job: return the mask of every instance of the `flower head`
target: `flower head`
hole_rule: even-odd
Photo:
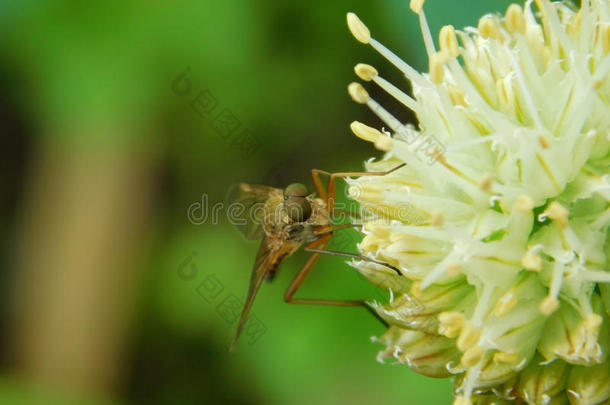
[[[397,359],[421,374],[438,377],[455,376],[455,404],[490,403],[520,399],[530,403],[600,403],[610,398],[610,241],[608,228],[610,223],[610,4],[605,0],[583,0],[580,10],[565,2],[527,1],[523,7],[512,3],[504,16],[488,14],[480,19],[477,28],[468,27],[461,31],[447,25],[440,30],[437,51],[424,14],[423,0],[412,0],[411,9],[418,14],[429,61],[429,73],[419,73],[371,36],[371,32],[353,12],[347,15],[348,26],[358,41],[372,46],[405,75],[414,88],[412,97],[382,78],[376,67],[359,63],[354,70],[363,81],[372,81],[418,115],[419,128],[403,124],[374,100],[360,83],[351,83],[348,90],[354,101],[367,105],[389,127],[380,131],[355,121],[350,127],[355,134],[386,153],[381,160],[366,163],[368,171],[384,171],[406,162],[407,166],[384,177],[363,176],[350,182],[350,191],[366,213],[363,230],[365,235],[359,247],[362,253],[399,268],[403,276],[391,275],[381,266],[362,261],[354,265],[370,280],[390,291],[390,302],[371,304],[391,326],[379,340],[387,345],[380,357]]]

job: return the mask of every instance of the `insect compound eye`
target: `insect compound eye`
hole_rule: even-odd
[[[295,222],[302,222],[307,220],[311,216],[312,210],[311,206],[309,202],[306,198],[302,197],[288,197],[284,202],[284,206],[290,219]]]
[[[309,194],[307,188],[304,184],[298,183],[292,183],[285,188],[284,193],[285,198],[290,197],[305,197]]]

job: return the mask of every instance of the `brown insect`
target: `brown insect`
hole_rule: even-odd
[[[353,226],[349,224],[333,225],[331,219],[334,212],[335,186],[335,179],[352,176],[384,176],[403,167],[403,164],[385,172],[353,172],[331,173],[317,169],[312,169],[312,178],[317,193],[310,193],[304,184],[292,183],[283,190],[264,185],[238,184],[229,190],[228,202],[241,205],[240,223],[236,224],[239,230],[249,239],[262,238],[252,271],[248,293],[235,334],[229,349],[232,350],[247,319],[255,297],[263,281],[272,278],[282,261],[304,245],[304,250],[313,253],[299,271],[285,293],[284,299],[287,303],[344,306],[364,306],[377,316],[363,300],[334,300],[293,298],[296,292],[321,254],[351,257],[373,262],[389,267],[400,275],[400,271],[392,266],[355,254],[324,250],[334,231]],[[321,174],[330,176],[326,190],[320,178]]]

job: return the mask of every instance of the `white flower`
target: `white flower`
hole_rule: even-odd
[[[359,247],[362,253],[400,268],[402,276],[390,275],[384,267],[364,262],[355,264],[370,280],[391,291],[390,303],[373,305],[392,327],[379,339],[387,345],[381,357],[392,357],[427,376],[455,376],[455,404],[490,403],[519,399],[531,403],[600,403],[610,398],[610,241],[608,237],[610,220],[610,3],[606,0],[583,0],[580,10],[570,4],[542,0],[526,2],[524,7],[512,3],[505,16],[487,15],[481,18],[477,28],[468,27],[459,32],[449,25],[440,30],[438,52],[427,26],[422,0],[410,2],[412,10],[418,13],[430,66],[428,74],[419,73],[370,36],[368,28],[352,13],[347,15],[348,26],[356,39],[373,47],[404,73],[414,89],[412,97],[382,78],[374,67],[360,63],[354,70],[362,80],[374,82],[418,115],[419,129],[403,124],[372,99],[361,85],[353,82],[347,89],[355,101],[368,105],[392,132],[382,132],[358,122],[351,123],[353,132],[386,153],[381,161],[369,161],[366,165],[368,171],[384,171],[406,162],[406,167],[383,177],[364,176],[350,181],[350,191],[365,210],[364,238]]]

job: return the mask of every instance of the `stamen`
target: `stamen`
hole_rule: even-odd
[[[438,84],[442,83],[444,76],[445,69],[444,65],[447,61],[448,55],[442,52],[432,54],[429,58],[429,74],[431,79],[434,83]]]
[[[382,136],[378,138],[378,139],[374,144],[375,148],[381,151],[386,152],[390,151],[392,149],[393,145],[393,139],[389,136],[385,135],[387,136]]]
[[[512,83],[511,84],[512,78],[510,74],[505,77],[496,81],[496,91],[497,95],[502,107],[507,108],[505,109],[513,110],[515,105],[514,98],[515,100]]]
[[[507,364],[514,363],[516,362],[518,358],[516,353],[509,353],[501,351],[495,353],[493,357],[493,361],[497,364]]]
[[[462,271],[462,267],[463,266],[458,263],[454,262],[451,262],[446,264],[448,274],[451,276],[455,276],[459,275]]]
[[[443,52],[453,57],[457,57],[459,54],[459,49],[456,34],[453,25],[446,25],[441,28],[439,35],[439,43],[441,52]]]
[[[358,82],[353,82],[348,85],[348,92],[351,98],[356,102],[362,104],[366,104],[369,99],[368,93]]]
[[[610,283],[610,272],[601,270],[595,270],[585,269],[580,271],[583,279],[584,280],[599,283]]]
[[[522,71],[519,64],[516,59],[514,54],[510,51],[508,54],[511,60],[512,66],[517,78],[517,82],[522,93],[524,98],[525,104],[527,111],[534,122],[535,126],[539,129],[543,128],[542,122],[538,113],[534,102],[528,86],[527,85]]]
[[[370,41],[371,46],[376,50],[398,69],[403,72],[408,79],[422,87],[429,87],[429,83],[423,78],[419,72],[418,72],[383,45],[377,41],[373,38],[371,38]]]
[[[354,68],[356,75],[360,78],[365,81],[371,81],[374,77],[378,76],[378,73],[376,69],[372,66],[367,64],[362,63],[358,63]]]
[[[479,32],[481,36],[485,39],[491,38],[497,40],[501,38],[500,28],[498,23],[495,18],[489,16],[485,16],[479,20],[478,27]]]
[[[474,327],[471,321],[465,321],[464,325],[460,333],[456,343],[459,350],[464,352],[470,347],[474,345],[479,339],[481,333],[480,329]]]
[[[505,23],[507,30],[511,33],[517,32],[523,34],[525,31],[526,23],[523,11],[520,5],[512,3],[507,9],[505,19]]]
[[[480,328],[483,326],[483,320],[485,316],[489,311],[491,302],[491,297],[495,287],[489,285],[485,285],[476,305],[472,317],[472,323],[475,327]]]
[[[538,140],[540,144],[544,149],[548,149],[550,147],[550,143],[547,138],[544,137],[544,136],[540,136],[539,135]]]
[[[484,353],[485,355],[485,350],[479,346],[475,346],[468,349],[464,354],[461,359],[462,364],[467,367],[471,367],[478,363],[482,360]]]
[[[353,121],[350,125],[350,128],[355,135],[360,138],[366,141],[371,142],[375,142],[383,134],[376,129],[366,125],[357,121]]]
[[[449,338],[454,338],[458,336],[466,321],[464,314],[456,311],[450,312],[443,312],[438,315],[439,323],[439,334],[443,335]]]
[[[560,21],[555,9],[551,6],[550,2],[542,0],[536,0],[536,3],[543,13],[543,24],[549,29],[549,33],[552,33],[559,41],[563,50],[568,55],[573,49],[572,43],[566,35],[563,25]],[[552,42],[550,42],[551,46],[556,45]]]
[[[606,57],[597,68],[592,78],[592,82],[595,83],[603,80],[603,79],[610,70],[610,57]]]
[[[457,395],[454,400],[453,405],[472,405],[472,402],[469,397],[466,397],[461,395]]]
[[[357,197],[353,196],[350,193],[350,198],[356,198],[360,201],[364,201],[372,203],[378,203],[384,200],[383,191],[382,189],[374,185],[369,183],[365,183],[358,191]]]
[[[555,222],[560,229],[566,229],[568,222],[568,217],[569,211],[559,203],[557,201],[553,201],[548,207],[545,211],[548,217],[555,221]]]
[[[371,37],[369,30],[363,22],[359,19],[355,13],[351,12],[347,14],[347,24],[353,36],[360,42],[366,44],[370,43],[373,48],[377,51],[406,75],[408,79],[419,84],[421,87],[427,87],[427,83],[419,73],[396,55],[380,43]]]
[[[371,38],[369,29],[366,26],[358,17],[354,12],[348,12],[347,15],[347,21],[348,27],[355,38],[361,43],[368,44]]]
[[[602,48],[605,56],[607,56],[610,52],[610,24],[605,24],[601,31]]]
[[[393,140],[387,135],[382,133],[376,129],[368,126],[364,124],[357,121],[353,121],[350,125],[351,130],[356,136],[366,141],[374,143],[375,147],[383,151],[389,151],[393,144]]]
[[[379,76],[375,76],[371,78],[377,85],[404,105],[411,110],[417,113],[419,110],[417,101],[412,98],[395,86],[383,78]]]
[[[580,9],[579,11],[572,16],[569,21],[566,27],[566,30],[570,36],[575,37],[579,35],[581,29],[582,23],[582,13]]]
[[[529,213],[533,210],[534,206],[534,204],[531,198],[526,195],[519,195],[516,199],[514,206],[514,209],[523,213]]]
[[[584,329],[590,334],[594,336],[598,336],[600,327],[603,321],[602,317],[596,313],[590,313],[584,318],[583,323]]]
[[[543,315],[548,316],[555,312],[559,307],[559,301],[555,298],[550,296],[546,296],[543,300],[540,305],[540,310]]]
[[[410,3],[410,8],[414,13],[419,14],[423,7],[424,1],[426,0],[411,0]]]
[[[404,131],[404,125],[390,113],[374,100],[371,98],[369,98],[366,104],[369,108],[375,114],[383,121],[396,133]]]
[[[556,260],[554,265],[549,293],[549,295],[542,301],[540,305],[540,309],[543,314],[548,316],[557,310],[559,306],[559,302],[557,298],[560,291],[565,269],[565,265],[562,261]]]
[[[557,191],[558,195],[563,189],[561,185],[560,185],[554,175],[553,171],[543,156],[538,153],[535,154],[535,155],[538,161],[551,182]]]
[[[467,372],[462,384],[463,394],[457,397],[461,397],[462,399],[459,405],[472,405],[471,397],[473,393],[475,386],[480,374],[483,363],[482,361],[470,368]]]
[[[492,183],[492,178],[489,174],[485,174],[481,179],[479,182],[478,187],[482,190],[486,192],[491,192],[493,181]]]
[[[536,253],[529,249],[522,258],[521,263],[523,267],[527,270],[534,271],[540,271],[542,267],[542,261],[540,256]]]
[[[433,226],[441,227],[444,223],[444,217],[442,212],[437,210],[431,214],[430,220],[430,224]]]
[[[499,299],[494,309],[494,314],[498,317],[502,317],[506,315],[517,303],[517,299],[515,295],[513,290],[511,289],[504,295]]]
[[[458,169],[447,162],[446,158],[442,155],[438,156],[437,161],[450,171],[455,174],[462,179],[476,186],[477,182],[471,178],[466,175]]]
[[[436,52],[432,36],[425,15],[423,8],[421,8],[418,14],[420,27],[426,50],[429,59]],[[423,0],[422,5],[423,7]]]
[[[449,90],[449,94],[451,101],[454,106],[460,105],[461,106],[466,107],[467,105],[464,94],[460,89],[453,85],[449,85],[448,90]]]

